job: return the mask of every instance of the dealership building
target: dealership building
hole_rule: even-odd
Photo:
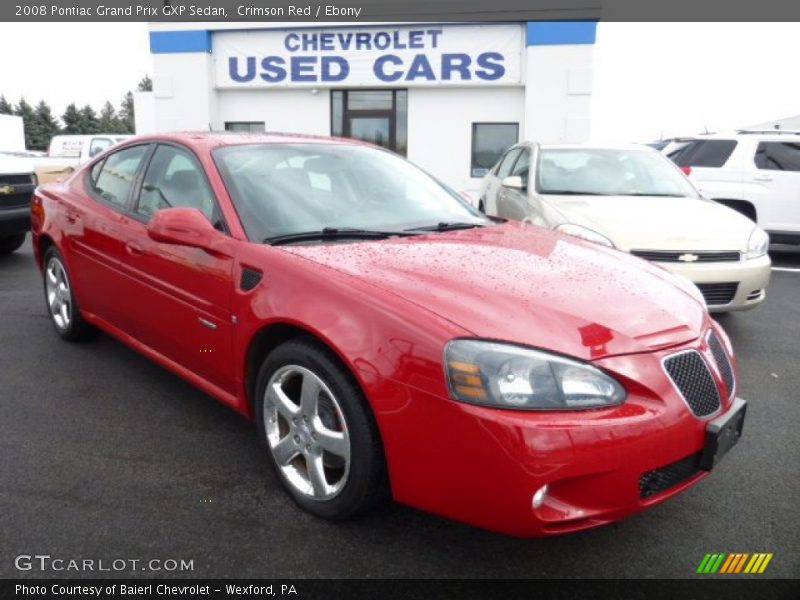
[[[593,47],[597,23],[582,21],[506,23],[332,24],[305,26],[293,23],[150,23],[150,47],[154,64],[152,93],[136,94],[137,133],[191,130],[272,131],[361,138],[399,152],[458,190],[473,190],[504,148],[522,139],[579,142],[589,137]]]

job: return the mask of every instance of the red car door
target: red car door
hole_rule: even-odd
[[[75,203],[68,198],[62,209],[69,256],[70,271],[83,310],[98,316],[114,327],[130,335],[135,335],[135,328],[131,310],[135,289],[133,282],[126,276],[122,264],[125,259],[123,243],[136,223],[128,214],[137,175],[151,147],[149,143],[125,148],[110,155],[92,168],[85,181],[79,183],[84,193],[74,195]]]
[[[155,211],[170,207],[195,207],[224,229],[214,195],[200,164],[189,150],[172,144],[159,144],[149,160],[133,210],[137,223],[124,242],[126,271],[137,284],[135,317],[137,338],[143,343],[219,388],[230,393],[236,392],[232,354],[232,331],[233,257],[213,254],[201,249],[153,241],[147,234],[147,224]]]

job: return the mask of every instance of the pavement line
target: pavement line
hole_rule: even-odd
[[[800,268],[777,267],[776,267],[772,267],[771,269],[772,271],[791,272],[800,272]]]

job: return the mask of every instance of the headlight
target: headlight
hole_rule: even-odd
[[[495,342],[459,339],[450,342],[445,349],[446,372],[452,397],[463,402],[506,408],[529,410],[562,410],[595,408],[615,405],[625,401],[626,392],[620,383],[594,366],[546,352]]]
[[[748,259],[758,258],[765,255],[767,252],[769,244],[769,235],[764,230],[759,227],[755,227],[752,232],[748,241],[747,256]]]
[[[579,225],[566,223],[558,226],[554,230],[564,233],[592,242],[609,247],[614,248],[614,244],[606,237],[592,230]]]

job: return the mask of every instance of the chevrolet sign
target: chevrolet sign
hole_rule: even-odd
[[[682,262],[694,262],[698,260],[699,256],[695,254],[687,253],[686,253],[679,256],[678,260]]]
[[[4,186],[0,186],[0,195],[10,195],[14,193],[16,189],[12,186],[8,185],[2,185]]]

